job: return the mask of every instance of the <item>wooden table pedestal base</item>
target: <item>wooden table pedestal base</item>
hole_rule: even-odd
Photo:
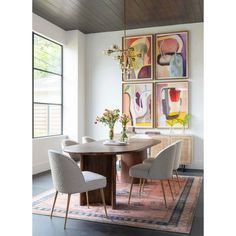
[[[121,155],[121,182],[126,183],[131,183],[131,178],[129,175],[129,169],[134,165],[139,164],[143,162],[143,160],[147,158],[147,149],[142,151],[137,152],[133,152],[124,154]],[[139,183],[139,179],[135,178],[134,179],[134,183]]]

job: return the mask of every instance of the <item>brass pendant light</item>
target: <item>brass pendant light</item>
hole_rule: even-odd
[[[110,55],[114,55],[113,59],[118,61],[122,72],[122,76],[124,80],[129,79],[133,69],[132,63],[135,61],[137,57],[141,57],[141,54],[135,51],[133,47],[128,47],[127,49],[126,40],[126,15],[126,0],[124,0],[124,29],[123,44],[123,48],[121,49],[117,46],[119,45],[114,44],[108,49],[103,51],[104,54],[110,56]]]

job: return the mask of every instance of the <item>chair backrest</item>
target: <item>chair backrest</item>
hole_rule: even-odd
[[[175,142],[176,146],[175,157],[174,161],[173,170],[177,170],[179,168],[181,155],[182,143],[182,141],[178,140],[180,141],[177,141]]]
[[[75,161],[68,157],[58,152],[53,150],[49,150],[48,153],[49,157],[49,161],[52,175],[53,183],[56,190],[62,193],[77,193],[82,191],[79,191],[85,187],[85,181],[81,170]]]
[[[151,166],[149,171],[148,178],[153,179],[163,179],[163,180],[172,178],[173,167],[174,161],[175,156],[176,144],[171,144],[158,153],[157,156],[153,162]]]
[[[82,137],[82,141],[83,145],[85,143],[93,142],[96,141],[96,140],[89,136],[84,136]]]
[[[63,141],[62,139],[61,145],[62,151],[63,151],[65,147],[73,145],[75,145],[79,144],[79,143],[73,140],[68,139],[64,139]]]

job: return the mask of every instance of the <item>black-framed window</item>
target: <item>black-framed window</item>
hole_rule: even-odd
[[[57,135],[62,135],[63,126],[62,128],[63,121],[63,46],[46,38],[35,33],[33,33],[33,65],[32,69],[33,85],[33,138],[50,136]]]

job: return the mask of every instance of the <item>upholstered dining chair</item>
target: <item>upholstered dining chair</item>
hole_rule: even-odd
[[[84,136],[83,135],[82,140],[83,145],[84,143],[95,142],[96,140],[89,136]]]
[[[105,201],[103,188],[105,188],[107,183],[106,177],[93,172],[87,171],[81,171],[81,170],[75,161],[68,157],[60,153],[53,150],[48,151],[50,165],[54,187],[56,191],[52,208],[50,218],[52,218],[53,212],[57,198],[58,192],[68,194],[66,210],[64,226],[64,230],[66,228],[66,224],[71,195],[77,193],[82,193],[86,192],[86,196],[88,196],[88,192],[94,190],[100,189],[101,196],[104,207],[106,217],[107,217],[107,213]],[[88,197],[87,199],[87,205],[88,203]]]
[[[61,146],[61,147],[63,154],[69,157],[70,157],[69,154],[64,152],[64,148],[70,146],[79,144],[79,143],[73,140],[69,139],[64,139],[63,141],[62,139]],[[75,161],[76,161],[79,166],[80,163],[80,159],[76,159]]]
[[[179,187],[180,189],[180,183],[177,170],[179,168],[181,155],[182,146],[182,142],[183,141],[179,140],[171,144],[177,145],[176,146],[176,148],[174,161],[173,168],[173,172],[176,176]],[[156,159],[154,158],[148,158],[144,160],[143,163],[151,163]],[[143,182],[143,187],[144,185],[144,180]]]
[[[83,136],[82,138],[82,142],[83,144],[86,143],[95,142],[96,140],[89,136]],[[119,181],[119,178],[117,173],[116,176],[117,181]],[[119,165],[119,160],[117,160],[117,165]],[[117,166],[117,172],[119,168]]]
[[[174,198],[169,179],[172,179],[173,166],[174,162],[176,148],[176,144],[171,144],[164,149],[160,152],[158,154],[154,161],[150,163],[143,163],[132,166],[129,171],[129,175],[132,177],[131,182],[130,191],[128,200],[128,204],[130,204],[131,192],[132,194],[133,180],[134,178],[147,179],[156,180],[160,180],[163,194],[166,208],[167,206],[166,198],[163,181],[167,179],[170,190],[173,201],[175,199]],[[139,191],[141,192],[141,187]]]
[[[79,144],[79,143],[73,140],[69,139],[64,139],[63,141],[62,139],[61,145],[62,151],[63,151],[65,147],[73,145],[75,145]]]
[[[173,171],[176,176],[179,187],[179,188],[181,187],[178,175],[178,173],[177,169],[179,168],[181,155],[182,145],[182,141],[176,141],[176,147],[175,158],[173,167]]]

